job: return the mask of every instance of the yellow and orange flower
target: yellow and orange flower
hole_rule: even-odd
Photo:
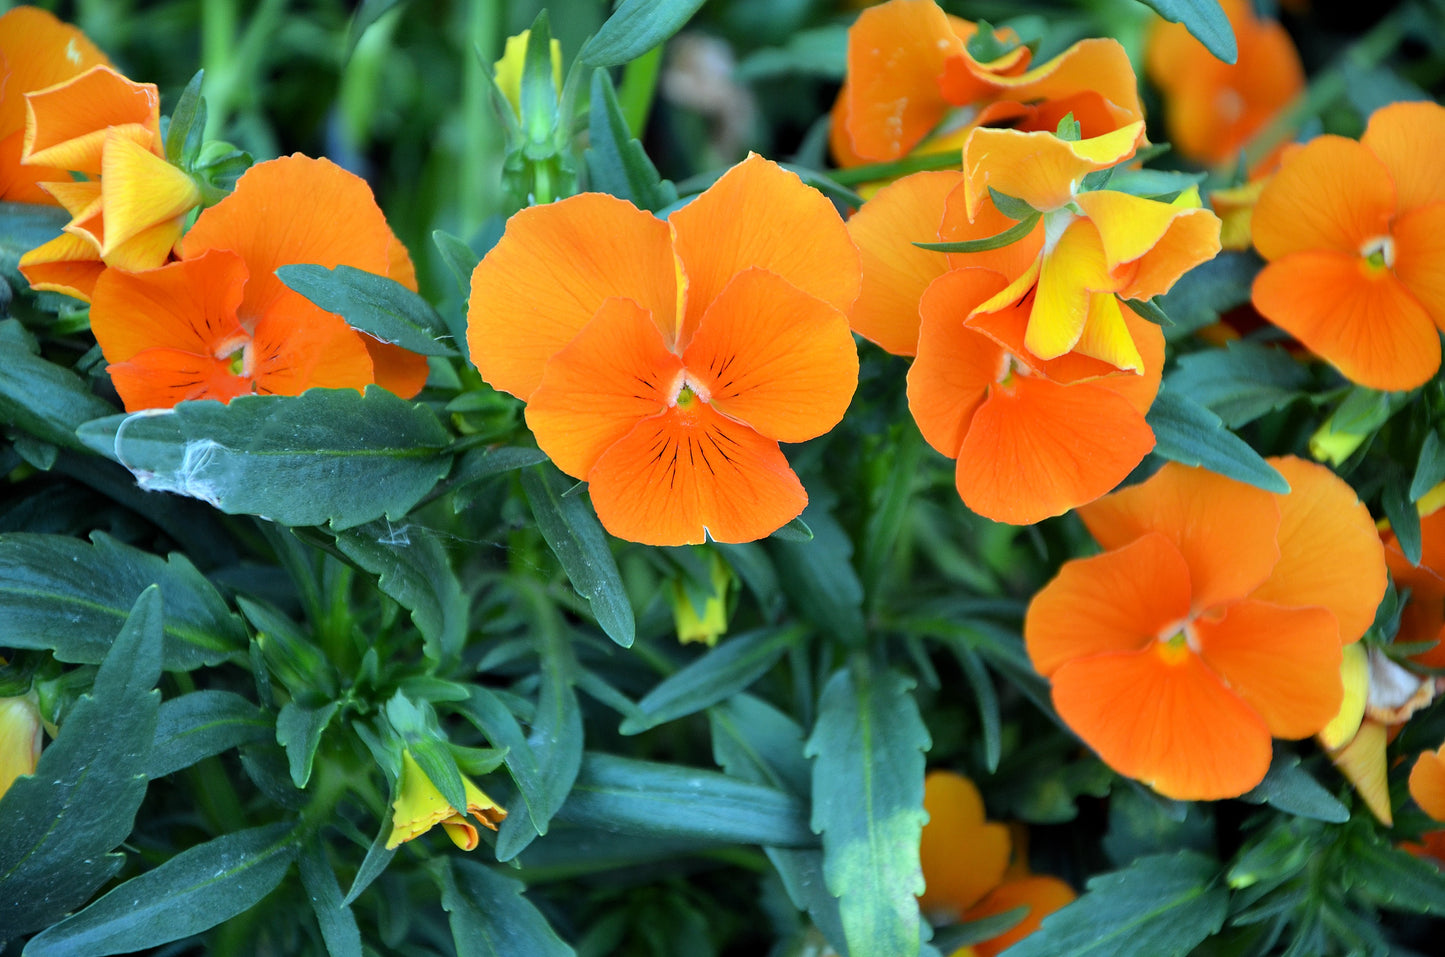
[[[111,378],[128,411],[169,407],[189,399],[229,399],[248,393],[296,395],[311,387],[362,388],[374,382],[408,398],[425,384],[426,359],[353,330],[340,316],[324,311],[284,285],[273,273],[278,266],[296,263],[348,266],[391,277],[415,290],[414,273],[404,248],[390,231],[365,182],[327,161],[297,155],[256,165],[241,177],[233,194],[205,211],[185,237],[182,260],[145,271],[105,270],[95,282],[90,326],[108,361]]]
[[[0,698],[0,797],[2,797],[18,777],[34,773],[41,754],[43,729],[34,693],[29,695]]]
[[[728,172],[697,199],[662,220],[608,195],[584,194],[519,213],[473,274],[468,335],[472,357],[488,384],[527,400],[526,418],[540,446],[564,472],[587,482],[602,525],[617,537],[658,545],[749,541],[768,535],[801,513],[808,497],[778,446],[824,434],[840,420],[856,387],[858,365],[846,315],[859,291],[858,253],[829,201],[775,164],[754,155]]]
[[[0,15],[0,201],[52,204],[56,201],[36,185],[42,182],[65,179],[67,173],[61,169],[21,165],[26,119],[25,94],[61,83],[93,66],[110,63],[105,55],[94,46],[79,29],[57,20],[52,14],[34,7],[20,6]]]
[[[1030,874],[1024,855],[1015,853],[1009,827],[986,821],[981,797],[972,780],[950,771],[933,771],[925,779],[924,807],[930,817],[923,829],[920,844],[920,861],[926,888],[919,902],[925,912],[945,919],[975,921],[1025,906],[1030,910],[1018,924],[996,936],[955,951],[951,957],[994,957],[1038,928],[1045,917],[1073,901],[1076,895],[1066,883],[1052,876]]]
[[[832,112],[831,145],[836,161],[843,167],[895,160],[915,150],[940,151],[959,148],[971,128],[1001,124],[1024,130],[1053,130],[1065,115],[1072,113],[1089,136],[1099,135],[1142,119],[1134,73],[1124,50],[1115,40],[1085,39],[1046,63],[1028,70],[1031,52],[1006,30],[998,38],[1013,45],[985,63],[971,55],[967,44],[978,32],[977,24],[945,14],[933,0],[892,0],[862,12],[849,32],[846,78]]]
[[[1441,366],[1439,330],[1445,327],[1445,179],[1438,175],[1438,158],[1445,150],[1445,107],[1426,102],[1401,102],[1377,110],[1359,142],[1332,135],[1320,136],[1288,155],[1259,198],[1252,219],[1253,243],[1268,263],[1255,280],[1252,300],[1259,311],[1353,381],[1378,390],[1412,390],[1429,380]]]
[[[72,217],[61,236],[21,256],[20,269],[35,289],[53,290],[88,300],[99,275],[109,266],[134,271],[156,268],[170,260],[188,213],[202,203],[201,189],[189,175],[166,161],[159,125],[159,94],[154,84],[137,84],[102,64],[67,81],[26,95],[28,112],[22,164],[85,174],[79,182],[66,175],[40,184]]]
[[[1290,456],[1271,460],[1293,489],[1280,496],[1198,469],[1170,463],[1148,481],[1085,506],[1079,513],[1105,553],[1068,562],[1030,604],[1025,621],[1026,647],[1037,670],[1052,682],[1052,698],[1061,718],[1114,769],[1176,799],[1203,800],[1238,796],[1259,783],[1270,765],[1272,737],[1299,739],[1320,732],[1341,709],[1341,645],[1356,641],[1370,625],[1386,584],[1384,554],[1372,521],[1351,488],[1323,467]]]
[[[474,850],[480,841],[477,827],[468,819],[468,815],[483,826],[495,832],[499,823],[506,818],[507,812],[469,779],[462,776],[468,806],[463,810],[451,807],[408,750],[403,752],[400,779],[397,784],[397,796],[393,806],[393,828],[385,846],[390,850],[425,833],[440,823],[456,847],[464,851]]]
[[[1245,143],[1304,89],[1304,72],[1297,50],[1285,29],[1275,20],[1257,18],[1251,0],[1221,0],[1237,41],[1238,57],[1233,65],[1217,59],[1180,24],[1160,21],[1147,40],[1146,73],[1164,95],[1168,137],[1174,150],[1189,160],[1212,166],[1234,162]]]

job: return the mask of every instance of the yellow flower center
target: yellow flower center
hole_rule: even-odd
[[[1191,621],[1175,622],[1159,631],[1156,651],[1167,664],[1176,665],[1183,663],[1191,654],[1199,652],[1199,642]]]

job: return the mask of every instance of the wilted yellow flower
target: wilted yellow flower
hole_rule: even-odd
[[[521,115],[520,97],[521,85],[530,30],[524,30],[519,34],[506,38],[503,57],[494,63],[494,75],[497,85],[512,107],[514,114]],[[552,39],[550,43],[554,85],[559,91],[562,86],[562,53],[558,40]]]
[[[714,647],[719,636],[726,633],[728,625],[727,614],[727,599],[731,578],[730,569],[719,555],[713,552],[710,556],[710,589],[700,613],[681,579],[672,582],[672,600],[676,630],[680,643],[700,642]]]
[[[0,798],[4,795],[16,778],[34,773],[41,752],[42,728],[39,712],[33,694],[28,696],[0,698]]]
[[[464,814],[451,806],[408,751],[404,751],[397,799],[394,803],[393,830],[385,848],[390,849],[419,836],[440,823],[454,843],[463,850],[470,851],[476,847],[479,841],[477,828],[467,820],[468,813],[485,827],[495,830],[508,813],[463,775],[467,804]]]

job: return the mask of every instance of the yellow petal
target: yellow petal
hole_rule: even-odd
[[[1369,680],[1369,670],[1366,652],[1360,643],[1344,646],[1341,674],[1344,691],[1344,696],[1339,713],[1318,735],[1319,742],[1328,750],[1338,749],[1353,738],[1359,729],[1364,717]]]
[[[201,192],[192,178],[143,146],[123,136],[107,134],[102,162],[102,184],[106,229],[101,251],[107,259],[117,247],[157,224],[174,219],[200,204]]]
[[[1115,165],[1132,155],[1144,137],[1144,123],[1139,121],[1100,136],[1076,141],[1066,141],[1049,132],[1024,132],[1006,129],[980,128],[970,134],[963,151],[963,166],[967,181],[965,197],[969,214],[972,218],[990,189],[1021,200],[1042,211],[1059,209],[1071,200],[1084,177],[1089,173]]]
[[[1386,729],[1382,724],[1366,721],[1351,741],[1342,748],[1328,752],[1331,760],[1352,785],[1377,819],[1387,827],[1393,825],[1392,810],[1389,795],[1385,757]]]

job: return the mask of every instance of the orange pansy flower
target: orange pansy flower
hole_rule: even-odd
[[[1006,285],[1003,275],[983,269],[967,268],[947,272],[928,286],[919,305],[922,321],[917,357],[908,375],[908,403],[923,436],[936,450],[957,460],[956,483],[961,498],[970,509],[996,521],[1026,525],[1067,511],[1111,491],[1154,448],[1154,436],[1144,417],[1158,390],[1164,354],[1164,339],[1158,327],[1132,314],[1117,316],[1144,351],[1147,375],[1122,374],[1108,364],[1076,354],[1049,361],[1038,360],[1024,346],[1023,335],[1031,302],[969,319],[971,311]],[[1096,308],[1118,310],[1117,302],[1108,294],[1097,296]]]
[[[955,951],[952,957],[993,957],[1036,930],[1046,916],[1073,901],[1076,895],[1061,879],[1031,874],[1021,858],[1011,867],[1012,840],[1007,826],[986,821],[981,796],[971,780],[954,772],[932,771],[925,779],[924,807],[929,817],[920,840],[920,861],[926,888],[919,905],[927,912],[945,919],[975,921],[1025,906],[1030,910],[1018,924],[997,936]]]
[[[1394,532],[1388,529],[1382,532],[1387,565],[1397,588],[1410,591],[1401,614],[1399,629],[1395,641],[1401,643],[1441,642],[1412,658],[1416,661],[1431,668],[1445,668],[1445,509],[1438,509],[1421,517],[1421,559],[1418,565],[1412,563],[1404,556]]]
[[[1168,463],[1153,478],[1080,509],[1080,514],[1105,553],[1068,562],[1029,605],[1024,636],[1033,665],[1052,682],[1052,698],[1061,718],[1117,772],[1141,780],[1172,799],[1204,800],[1238,796],[1259,783],[1271,762],[1271,737],[1303,738],[1320,732],[1341,709],[1341,645],[1355,641],[1368,629],[1385,586],[1385,558],[1372,522],[1351,488],[1327,469],[1291,456],[1270,460],[1293,488],[1288,495],[1275,494],[1199,469]]]
[[[88,300],[99,275],[109,266],[135,271],[154,268],[168,261],[182,232],[186,215],[202,202],[200,188],[190,176],[166,161],[159,126],[159,94],[154,84],[136,84],[105,65],[98,65],[63,83],[26,95],[28,110],[22,164],[82,173],[89,178],[78,182],[67,176],[39,185],[72,215],[61,236],[21,256],[20,269],[35,289],[55,290]]]
[[[972,127],[995,124],[1030,130],[1054,129],[1062,117],[1072,112],[1091,136],[1142,119],[1135,78],[1124,49],[1113,40],[1082,40],[1049,62],[1028,70],[1031,53],[1008,31],[1000,31],[999,40],[1015,44],[991,61],[981,62],[969,52],[968,43],[979,32],[977,24],[945,14],[933,0],[892,0],[861,13],[849,33],[847,75],[832,112],[830,145],[837,161],[843,167],[894,160],[917,149],[932,152],[958,148]]]
[[[0,15],[0,201],[50,204],[55,200],[36,186],[41,182],[65,178],[65,170],[21,165],[26,116],[25,94],[60,83],[97,64],[109,64],[106,56],[91,43],[78,28],[63,23],[47,12],[34,7],[20,6]]]
[[[1445,178],[1439,175],[1438,158],[1445,150],[1445,108],[1429,102],[1401,102],[1377,110],[1359,142],[1332,135],[1320,136],[1288,155],[1259,198],[1252,220],[1254,244],[1268,262],[1253,284],[1253,301],[1258,311],[1358,384],[1381,390],[1406,390],[1423,385],[1440,367],[1439,329],[1445,328]]]
[[[846,318],[860,285],[856,249],[828,200],[776,165],[754,154],[664,221],[604,194],[585,194],[520,212],[473,274],[468,335],[472,356],[487,383],[528,401],[526,416],[540,446],[564,472],[588,482],[599,519],[613,535],[651,545],[747,541],[766,536],[802,512],[808,497],[778,446],[823,435],[841,419],[857,384],[857,356]]]
[[[320,309],[282,283],[273,270],[286,264],[348,265],[415,285],[408,256],[390,231],[365,182],[327,161],[297,155],[259,164],[242,175],[233,194],[204,212],[186,236],[182,260],[143,272],[105,270],[95,284],[90,326],[109,363],[110,376],[128,411],[171,407],[184,400],[211,398],[223,401],[248,393],[295,395],[311,387],[362,388],[374,381],[407,397],[419,390],[425,377],[425,360],[353,330],[340,317]]]
[[[1209,166],[1234,162],[1245,143],[1304,89],[1304,73],[1297,50],[1285,29],[1275,20],[1257,18],[1251,0],[1221,0],[1237,41],[1238,57],[1233,65],[1217,59],[1180,24],[1159,21],[1147,40],[1146,72],[1163,94],[1166,108],[1166,126],[1171,146],[1183,157]]]

